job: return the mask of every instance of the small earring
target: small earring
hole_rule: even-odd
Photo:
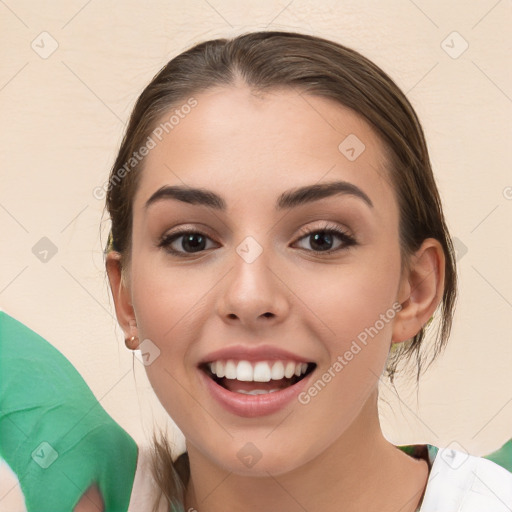
[[[136,348],[135,340],[139,338],[135,337],[137,336],[133,336],[129,339],[125,339],[125,344],[127,348],[131,350],[135,350]]]

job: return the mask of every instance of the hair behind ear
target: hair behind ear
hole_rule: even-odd
[[[185,492],[190,476],[190,470],[188,456],[187,452],[183,453],[174,462],[171,446],[168,439],[167,433],[159,429],[159,440],[155,431],[153,431],[151,450],[151,471],[154,479],[160,491],[153,505],[152,512],[161,512],[161,502],[163,498],[171,511],[175,509],[180,510],[184,509]]]

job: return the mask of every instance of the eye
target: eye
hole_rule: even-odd
[[[211,239],[205,233],[195,230],[185,228],[183,229],[179,229],[169,234],[164,235],[158,243],[158,247],[162,247],[169,253],[182,257],[186,257],[187,254],[192,254],[204,251],[206,249],[207,241]],[[183,250],[178,250],[176,246],[181,248]],[[176,243],[180,239],[182,239],[180,243]]]
[[[332,253],[347,248],[356,244],[356,240],[336,225],[331,224],[327,224],[319,228],[307,228],[300,234],[302,235],[297,241],[304,240],[309,241],[311,248],[306,250],[315,252]],[[332,248],[335,238],[341,239],[341,244],[336,248]]]
[[[310,252],[325,253],[329,254],[349,247],[357,243],[355,239],[337,226],[332,224],[327,224],[323,226],[315,228],[307,228],[301,232],[301,235],[295,243],[302,240],[309,240],[312,249],[304,249]],[[211,238],[203,232],[187,228],[179,228],[173,232],[165,235],[158,241],[158,247],[164,248],[170,254],[182,257],[196,253],[200,253],[211,247],[206,247]],[[331,248],[335,238],[341,241],[337,248]]]

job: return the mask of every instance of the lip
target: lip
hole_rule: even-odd
[[[297,363],[309,363],[314,361],[282,349],[268,345],[264,345],[252,347],[237,345],[238,346],[226,347],[210,353],[197,365],[203,365],[207,363],[219,360],[246,360],[252,362],[270,360],[278,360],[293,361]]]
[[[227,411],[238,416],[249,418],[259,417],[275,413],[287,406],[294,400],[298,401],[298,396],[308,384],[316,369],[307,375],[295,384],[281,390],[266,394],[254,395],[243,394],[229,391],[210,378],[205,371],[199,368],[199,372],[203,383],[211,396]]]

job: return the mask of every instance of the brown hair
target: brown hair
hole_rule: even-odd
[[[415,354],[417,383],[423,368],[429,366],[445,346],[450,333],[456,298],[456,265],[454,251],[444,217],[440,198],[432,171],[423,130],[415,112],[407,98],[388,75],[361,54],[337,43],[314,36],[290,32],[263,31],[247,33],[231,39],[215,39],[198,44],[169,61],[144,90],[136,102],[108,183],[106,202],[112,225],[107,251],[114,250],[121,254],[121,266],[124,272],[129,265],[131,248],[132,204],[144,160],[134,159],[133,155],[143,146],[164,114],[190,100],[191,96],[214,87],[231,86],[241,80],[256,92],[288,87],[307,94],[334,100],[361,115],[373,128],[383,142],[387,157],[387,171],[399,205],[399,235],[403,268],[408,265],[408,257],[417,250],[426,238],[438,239],[445,253],[445,275],[443,295],[439,305],[440,313],[439,326],[431,344],[432,355],[429,362],[420,350],[425,334],[425,326],[407,342],[396,344],[390,352],[386,370],[392,383],[399,361],[410,360]],[[155,457],[154,476],[167,498],[180,495],[180,483],[186,485],[187,475],[177,476],[165,436],[160,444],[154,436]]]

